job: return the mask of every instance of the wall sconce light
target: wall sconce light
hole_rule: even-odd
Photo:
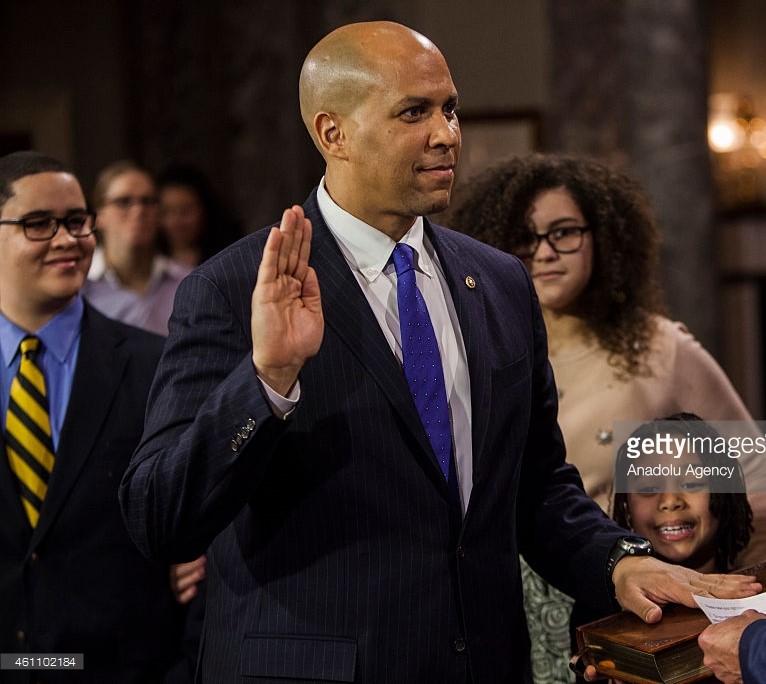
[[[720,208],[727,210],[760,207],[766,207],[766,121],[756,115],[752,101],[743,95],[732,93],[719,93],[711,96],[709,102],[708,143],[713,155],[713,171]]]
[[[731,93],[721,93],[710,96],[708,132],[708,142],[711,149],[716,153],[730,152],[741,148],[746,139],[747,122],[741,115],[741,99],[738,95]]]

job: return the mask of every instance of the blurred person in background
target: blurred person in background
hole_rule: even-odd
[[[92,195],[92,202],[98,216],[97,224],[102,244],[97,250],[83,291],[89,302],[107,316],[167,336],[169,319],[177,286],[191,269],[161,254],[159,250],[159,207],[156,185],[150,172],[133,161],[123,160],[109,165],[98,174]]]
[[[190,268],[197,266],[242,236],[240,227],[221,202],[206,175],[198,168],[189,164],[175,163],[168,166],[158,177],[158,189],[160,210],[161,248],[172,259]]]
[[[121,160],[108,165],[98,175],[92,193],[92,204],[97,210],[97,223],[101,244],[96,250],[83,292],[89,302],[108,317],[166,336],[176,288],[191,269],[161,254],[159,247],[159,204],[156,185],[150,171],[131,160]],[[185,607],[185,649],[187,662],[195,662],[204,607],[204,581],[206,559],[203,555],[191,562],[172,565],[170,569],[170,583],[177,602]]]

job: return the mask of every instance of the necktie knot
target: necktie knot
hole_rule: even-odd
[[[397,243],[392,254],[392,258],[398,278],[409,271],[414,270],[414,251],[412,247],[404,243]]]
[[[40,338],[33,336],[25,336],[20,343],[19,347],[21,355],[28,359],[33,359],[38,351],[40,344]]]

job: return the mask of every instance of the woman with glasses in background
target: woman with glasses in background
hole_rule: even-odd
[[[686,411],[714,420],[750,420],[749,413],[721,368],[683,326],[666,318],[662,293],[658,281],[659,233],[644,190],[625,175],[593,161],[549,155],[533,155],[508,161],[488,170],[459,189],[450,218],[452,226],[523,260],[531,276],[541,305],[549,339],[549,355],[559,392],[559,421],[567,447],[567,460],[578,466],[587,493],[609,514],[614,467],[613,422],[621,420],[642,421]],[[568,669],[570,598],[549,587],[528,566],[524,566],[525,603],[532,642],[533,667],[536,683],[571,681]]]
[[[97,213],[97,225],[101,244],[95,255],[84,293],[89,302],[105,314],[118,320],[164,335],[168,333],[167,323],[172,311],[173,300],[177,286],[190,269],[160,254],[158,245],[159,229],[159,213],[156,187],[152,175],[145,169],[132,161],[124,160],[109,165],[98,175],[92,195],[93,206]]]
[[[100,244],[96,250],[83,292],[89,302],[107,316],[167,337],[176,288],[191,269],[161,254],[159,244],[159,201],[154,178],[148,170],[131,160],[121,160],[108,165],[98,174],[92,193],[92,204],[97,213],[96,223]],[[179,664],[167,681],[185,681],[187,668],[192,675],[196,664],[196,653],[199,642],[204,600],[200,584],[204,577],[206,559],[204,555],[193,561],[171,566],[169,580],[175,599],[185,607],[184,646],[186,660]]]

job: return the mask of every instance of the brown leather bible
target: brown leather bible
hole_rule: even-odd
[[[653,682],[675,684],[701,681],[712,677],[711,671],[703,665],[703,654],[697,643],[697,637],[710,623],[702,611],[677,605],[663,607],[663,619],[658,623],[649,625],[632,613],[622,612],[577,628],[577,640],[584,663],[594,665],[600,674],[627,682]]]
[[[594,665],[600,674],[627,682],[652,682],[672,684],[685,684],[689,682],[717,682],[711,672],[703,663],[703,654],[697,643],[697,637],[710,623],[703,611],[679,605],[663,606],[663,619],[657,624],[647,624],[634,614],[625,611],[576,628],[581,664]],[[766,587],[766,562],[734,572],[738,574],[749,574],[758,576],[760,582]]]

